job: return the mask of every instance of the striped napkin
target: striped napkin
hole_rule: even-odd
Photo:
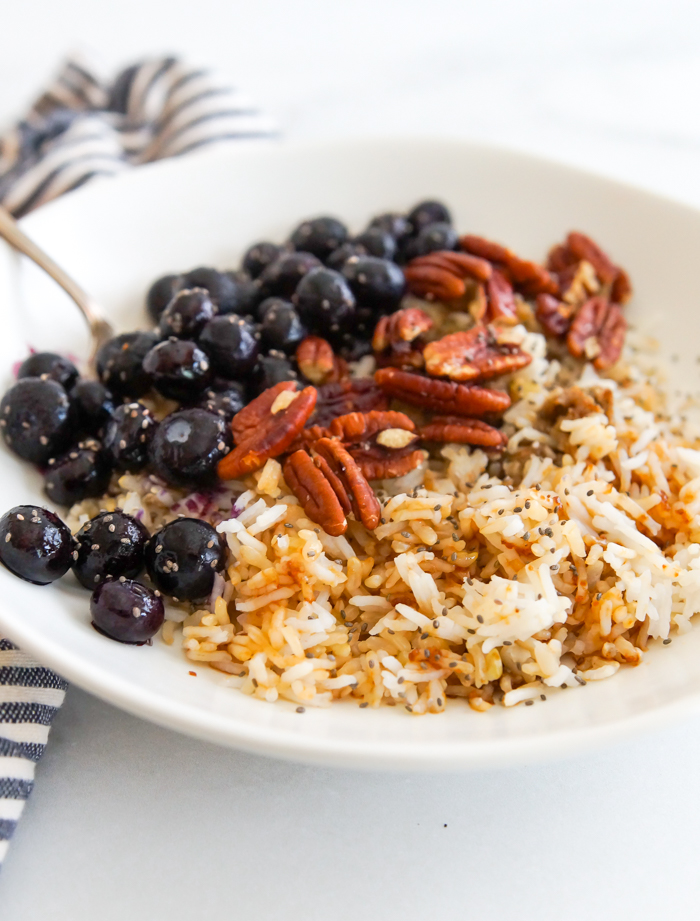
[[[69,60],[25,117],[0,138],[0,202],[18,217],[98,176],[113,176],[140,164],[188,153],[214,143],[272,135],[273,123],[257,112],[240,92],[217,85],[206,71],[190,68],[174,57],[147,60],[124,69],[112,82],[105,82],[79,60]],[[62,703],[67,685],[61,677],[30,659],[8,640],[0,638],[0,864],[32,787],[35,768],[45,748],[52,719]]]

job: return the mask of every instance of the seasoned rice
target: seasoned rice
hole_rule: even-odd
[[[399,705],[413,714],[441,712],[453,698],[463,698],[474,711],[538,701],[554,689],[579,686],[614,675],[621,666],[639,664],[651,642],[687,631],[700,607],[700,443],[683,416],[670,410],[632,345],[604,378],[590,364],[552,353],[533,321],[498,333],[533,356],[530,365],[495,384],[510,392],[514,402],[504,416],[508,447],[498,460],[472,447],[445,445],[404,478],[374,484],[382,506],[380,526],[372,533],[352,519],[344,537],[331,537],[307,517],[284,481],[280,464],[274,459],[246,480],[228,482],[207,495],[168,489],[150,475],[121,475],[107,499],[87,500],[72,508],[68,522],[74,530],[101,509],[119,507],[141,519],[151,532],[181,515],[209,520],[226,537],[229,562],[205,606],[170,605],[159,641],[181,646],[187,661],[214,668],[224,684],[265,701],[283,699],[308,708],[345,700],[368,706]],[[467,319],[421,302],[447,332],[469,324]],[[353,373],[371,375],[373,359],[362,359]]]

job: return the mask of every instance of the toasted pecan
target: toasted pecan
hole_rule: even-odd
[[[571,267],[583,261],[591,264],[597,277],[605,287],[612,303],[625,304],[631,296],[632,290],[628,274],[620,266],[616,265],[599,245],[588,236],[580,232],[574,231],[569,233],[564,244],[560,244],[551,250],[548,259],[548,266],[560,276],[560,293],[564,294],[570,282]]]
[[[587,301],[579,310],[574,318],[567,336],[567,346],[571,354],[578,358],[585,357],[592,360],[595,367],[600,371],[609,367],[619,359],[624,343],[626,328],[626,322],[618,304],[611,304],[604,296],[596,296]]]
[[[354,515],[369,530],[374,530],[379,524],[381,513],[381,507],[373,491],[359,467],[353,458],[340,442],[335,439],[321,439],[314,444],[313,450],[319,457],[323,458],[344,487],[350,501]]]
[[[323,385],[318,388],[318,398],[315,411],[311,421],[314,424],[327,427],[334,418],[354,411],[367,412],[374,410],[386,410],[388,406],[388,400],[382,391],[372,379],[352,379]]]
[[[426,456],[424,451],[409,446],[402,449],[388,450],[375,442],[367,447],[351,447],[349,451],[358,465],[367,480],[391,479],[403,476],[415,469],[423,462]]]
[[[288,485],[301,504],[307,516],[313,521],[322,526],[330,536],[340,536],[347,530],[346,514],[331,483],[311,457],[305,450],[298,450],[287,458],[283,466],[283,475]]]
[[[450,334],[427,345],[424,352],[426,371],[433,376],[446,377],[458,381],[476,381],[507,373],[511,373],[531,363],[531,356],[515,345],[508,343],[499,343],[493,333],[488,327],[481,325],[468,330]]]
[[[483,446],[489,448],[500,449],[506,446],[507,438],[502,432],[479,419],[472,419],[456,416],[435,416],[429,423],[420,429],[421,438],[428,441],[448,442]]]
[[[217,470],[221,479],[232,479],[249,474],[261,468],[269,458],[274,458],[284,453],[296,439],[314,410],[318,394],[314,387],[308,387],[301,391],[292,403],[275,415],[269,414],[265,417],[260,418],[257,429],[219,462]],[[277,385],[269,390],[276,390]]]
[[[459,246],[465,251],[495,264],[504,271],[510,282],[528,294],[533,295],[540,293],[556,293],[558,289],[556,280],[547,269],[533,261],[522,259],[509,249],[502,245],[475,235],[465,235],[459,238]]]
[[[299,369],[306,379],[316,385],[320,385],[331,382],[336,382],[347,374],[347,366],[344,360],[335,355],[332,347],[328,341],[318,336],[307,336],[299,345],[296,350],[295,356]]]
[[[332,421],[329,428],[331,435],[339,438],[346,444],[352,444],[362,441],[387,429],[403,429],[411,432],[415,432],[415,425],[411,419],[403,413],[394,411],[373,411],[366,413],[353,412],[337,418]]]
[[[568,233],[566,244],[571,253],[579,260],[585,260],[592,264],[598,276],[602,283],[612,285],[616,278],[619,271],[617,267],[597,243],[585,234],[576,231]]]
[[[408,289],[412,294],[430,300],[450,301],[462,297],[466,291],[466,286],[464,280],[453,273],[451,269],[433,265],[415,265],[409,264],[403,269]]]
[[[494,270],[490,279],[486,284],[486,292],[489,320],[498,320],[509,325],[517,322],[517,313],[513,287],[506,277],[499,271]]]
[[[418,308],[405,308],[383,317],[378,322],[373,335],[372,344],[374,352],[381,352],[388,348],[403,343],[410,343],[432,328],[434,322],[426,313]]]
[[[239,445],[248,439],[257,432],[262,422],[268,419],[271,415],[271,409],[277,398],[281,393],[288,391],[296,391],[297,385],[295,381],[282,381],[267,389],[249,403],[235,415],[231,423],[231,427],[235,444]]]
[[[374,377],[377,384],[389,396],[412,405],[446,414],[465,416],[479,416],[492,413],[503,413],[511,404],[511,399],[505,391],[489,389],[473,385],[441,380],[393,368],[383,368],[376,371]]]
[[[408,264],[413,267],[426,266],[432,266],[444,269],[463,279],[471,278],[479,282],[485,282],[490,279],[493,271],[491,264],[486,259],[466,253],[455,252],[450,250],[440,250],[415,258]]]
[[[563,337],[567,332],[569,328],[573,311],[571,306],[548,294],[539,294],[536,299],[535,316],[546,334],[557,337]]]

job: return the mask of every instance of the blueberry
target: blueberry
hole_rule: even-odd
[[[428,200],[418,204],[412,209],[408,215],[408,219],[412,226],[414,235],[419,233],[423,228],[431,224],[440,223],[451,225],[452,219],[450,212],[441,202]]]
[[[191,400],[207,386],[211,376],[209,357],[196,343],[188,340],[171,337],[150,350],[143,360],[144,369],[151,379],[154,388],[162,395],[170,399],[181,401]]]
[[[63,387],[52,379],[24,378],[12,386],[5,394],[0,402],[0,430],[7,445],[16,454],[25,460],[41,465],[69,445],[73,433],[74,421],[69,399]]]
[[[180,275],[170,274],[158,279],[153,283],[146,296],[146,305],[149,315],[156,324],[159,322],[161,315],[169,303],[175,295],[184,285],[183,277]]]
[[[321,265],[320,260],[308,252],[296,252],[294,253],[284,253],[266,267],[259,277],[261,299],[275,296],[290,298],[295,291],[301,279],[312,269]]]
[[[336,249],[346,241],[348,232],[346,226],[335,218],[329,217],[321,217],[305,221],[296,228],[291,237],[290,241],[295,250],[311,253],[323,261]]]
[[[252,375],[252,385],[255,396],[282,381],[298,380],[298,373],[294,365],[284,353],[272,349],[267,355],[261,355]]]
[[[369,255],[384,259],[393,260],[397,251],[397,244],[395,238],[386,231],[378,227],[371,227],[355,238],[353,242],[360,245]]]
[[[367,251],[363,245],[356,241],[345,243],[333,252],[326,261],[327,267],[341,272],[344,263],[352,256],[361,255],[366,255]]]
[[[199,407],[222,418],[226,423],[230,423],[232,419],[246,404],[244,389],[242,385],[236,386],[234,382],[230,382],[230,388],[218,391],[207,390],[199,404]]]
[[[246,273],[236,273],[232,272],[228,274],[235,280],[237,287],[237,293],[235,310],[223,310],[219,307],[218,312],[221,316],[230,313],[235,313],[243,316],[255,314],[258,305],[262,297],[261,294],[260,284],[255,280],[248,277],[244,277]]]
[[[76,535],[76,550],[73,555],[73,570],[79,582],[87,588],[93,589],[100,583],[122,577],[129,579],[136,577],[144,568],[144,553],[149,534],[142,523],[132,516],[120,510],[112,512],[103,511],[82,526]]]
[[[179,518],[167,524],[151,538],[146,547],[146,565],[149,576],[159,590],[180,600],[195,600],[204,598],[210,594],[213,586],[215,573],[221,571],[225,564],[225,545],[222,538],[211,525],[198,519],[188,518]]]
[[[118,406],[105,428],[103,443],[103,449],[111,465],[119,471],[137,472],[145,467],[148,459],[148,449],[158,424],[148,409],[138,401]]]
[[[359,303],[377,313],[390,313],[397,310],[407,287],[402,270],[394,262],[365,255],[364,257],[352,257],[344,266],[343,273]]]
[[[146,332],[133,332],[120,335],[106,342],[99,350],[96,357],[96,368],[99,379],[110,390],[119,396],[138,397],[147,392],[151,386],[150,376],[143,370],[143,359],[159,340],[158,334]]]
[[[70,568],[74,546],[74,541],[69,529],[56,514],[42,507],[29,505],[15,507],[3,515],[0,521],[0,562],[13,574],[29,582],[41,585],[50,583],[63,576]]]
[[[371,228],[378,228],[388,233],[394,238],[395,242],[399,245],[413,234],[413,226],[406,215],[399,213],[384,213],[373,218],[369,226]]]
[[[287,299],[276,297],[269,297],[261,301],[257,307],[257,318],[262,324],[262,322],[267,311],[274,306],[284,305],[290,303]]]
[[[261,326],[262,342],[267,347],[291,354],[307,333],[295,308],[291,302],[278,299],[268,299],[267,304],[271,300],[277,301],[265,311]]]
[[[90,440],[78,444],[68,452],[55,459],[50,459],[44,480],[46,493],[51,500],[59,505],[70,506],[84,499],[103,495],[109,485],[111,473],[110,464],[99,443]]]
[[[222,317],[217,317],[210,321],[201,333],[199,343],[201,348],[205,350],[211,360],[214,371],[224,377],[231,379],[240,379],[249,373],[255,365],[259,350],[258,335],[252,323],[234,314],[230,314]]]
[[[215,269],[206,267],[200,267],[187,272],[184,276],[184,286],[190,288],[202,288],[207,290],[213,302],[222,314],[238,310],[238,282],[231,273],[221,272]]]
[[[159,334],[164,339],[173,336],[186,339],[196,339],[206,323],[216,315],[217,310],[207,290],[202,288],[184,289],[178,292],[161,315],[159,327]]]
[[[302,321],[310,331],[319,333],[328,338],[334,339],[350,328],[357,312],[355,298],[343,274],[323,266],[312,270],[300,281],[294,299]]]
[[[110,638],[123,643],[136,644],[143,644],[152,638],[162,626],[164,619],[164,604],[159,594],[132,580],[112,582],[104,582],[97,587],[91,597],[90,608],[93,625]]]
[[[106,423],[115,409],[114,399],[111,394],[103,384],[98,381],[90,380],[79,380],[70,391],[70,399],[76,415],[76,423],[80,431],[93,435],[97,434]]]
[[[354,336],[351,334],[346,334],[343,338],[338,350],[341,357],[347,361],[354,362],[373,352],[371,338],[364,336]]]
[[[417,236],[408,243],[405,249],[405,257],[407,261],[416,257],[440,250],[453,250],[457,247],[458,236],[455,230],[447,223],[436,223],[427,225],[419,232]]]
[[[39,352],[30,355],[20,366],[17,373],[17,379],[28,378],[37,378],[46,375],[60,384],[68,391],[77,380],[79,376],[78,370],[70,360],[58,354],[49,352]]]
[[[286,247],[270,242],[264,241],[255,244],[248,249],[243,258],[242,267],[253,279],[258,278],[265,268],[286,251]]]
[[[217,480],[216,465],[232,448],[232,435],[229,427],[223,418],[201,408],[193,408],[172,413],[161,422],[150,446],[149,455],[153,471],[169,484],[175,486],[204,487],[214,485]]]

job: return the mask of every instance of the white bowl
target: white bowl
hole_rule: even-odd
[[[671,368],[686,387],[695,388],[700,376],[695,360],[700,300],[700,212],[608,180],[515,153],[456,142],[406,140],[304,145],[265,143],[235,147],[143,168],[119,179],[100,182],[47,206],[24,221],[25,228],[105,306],[120,332],[145,324],[143,293],[157,275],[205,264],[235,268],[244,249],[256,239],[283,239],[300,219],[320,213],[338,214],[358,231],[374,213],[405,208],[424,197],[443,198],[453,210],[458,228],[505,242],[523,255],[541,259],[550,245],[575,228],[592,234],[631,274],[637,292],[628,313],[655,331],[667,352],[679,356]],[[443,715],[415,718],[400,709],[361,710],[353,703],[297,714],[293,705],[263,703],[221,686],[215,672],[192,666],[178,650],[157,641],[153,647],[130,647],[110,641],[90,628],[88,596],[71,577],[43,589],[20,581],[0,567],[0,630],[72,682],[142,717],[201,738],[263,753],[321,763],[363,767],[452,769],[548,758],[669,721],[700,705],[700,630],[674,641],[670,647],[654,648],[639,668],[622,670],[610,680],[549,695],[547,703],[479,714],[457,701]],[[4,322],[0,353],[3,382],[9,382],[11,364],[25,356],[29,345],[86,354],[86,337],[76,311],[41,273],[3,248],[0,252],[0,297]],[[38,474],[2,449],[0,453],[0,510],[25,502],[45,503]]]

